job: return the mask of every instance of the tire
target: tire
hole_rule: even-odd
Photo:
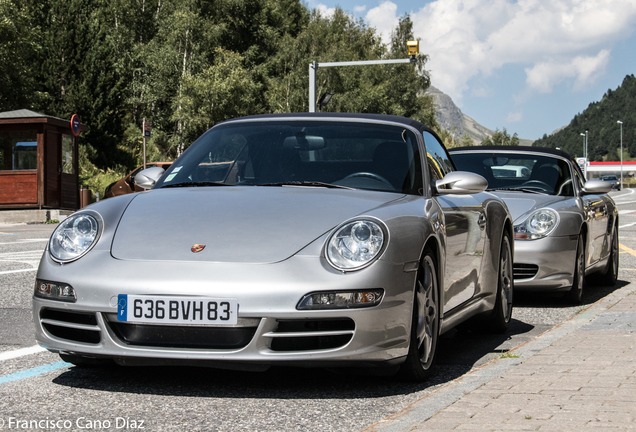
[[[440,301],[436,264],[433,252],[427,249],[422,260],[418,274],[416,290],[414,297],[412,322],[409,349],[406,360],[401,366],[398,374],[402,379],[412,382],[423,382],[432,376],[436,355],[440,323],[439,317]]]
[[[506,232],[503,237],[500,252],[498,278],[497,296],[494,309],[488,324],[491,331],[497,333],[504,333],[508,330],[512,316],[513,308],[514,278],[513,280],[513,262],[510,235]]]
[[[567,292],[566,297],[569,302],[573,304],[581,304],[583,291],[585,287],[585,246],[582,234],[579,234],[575,264],[573,283],[571,289]]]
[[[112,365],[114,364],[111,360],[102,358],[85,357],[72,354],[60,354],[59,355],[62,360],[66,362],[70,363],[78,367],[99,367]]]
[[[611,286],[615,285],[618,279],[619,260],[618,239],[618,226],[616,226],[612,235],[610,256],[608,262],[607,267],[598,279],[600,284],[606,286]]]

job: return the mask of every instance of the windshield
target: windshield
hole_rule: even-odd
[[[537,193],[565,196],[574,196],[574,192],[571,172],[568,164],[565,160],[547,155],[525,154],[510,152],[462,152],[452,154],[452,159],[459,170],[473,172],[479,174],[487,179],[489,190],[498,190],[511,189]]]
[[[273,121],[235,122],[213,128],[196,141],[171,167],[157,184],[156,188],[167,187],[238,185],[272,186],[335,187],[418,194],[423,189],[420,158],[415,134],[403,127],[357,122],[315,121]]]

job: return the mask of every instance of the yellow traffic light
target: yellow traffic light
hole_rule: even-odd
[[[417,56],[419,53],[419,41],[407,41],[407,45],[408,53],[409,56]]]

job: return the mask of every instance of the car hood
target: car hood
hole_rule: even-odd
[[[549,206],[557,202],[564,201],[573,197],[568,197],[549,195],[543,195],[524,192],[516,192],[494,191],[492,193],[501,198],[507,205],[513,220],[516,222],[518,218],[522,216],[533,209],[537,209]]]
[[[113,239],[111,253],[115,259],[130,260],[196,261],[251,263],[270,263],[285,260],[319,237],[347,219],[364,213],[403,196],[395,194],[369,191],[294,187],[235,187],[204,187],[154,190],[137,194],[123,214]],[[193,253],[190,249],[196,244],[206,246],[201,252]]]

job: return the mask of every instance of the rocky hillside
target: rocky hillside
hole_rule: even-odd
[[[479,144],[483,138],[494,135],[494,131],[483,126],[464,113],[458,108],[450,97],[431,85],[428,90],[428,93],[434,96],[437,120],[440,126],[444,129],[450,130],[454,137],[459,138],[466,132],[472,138],[475,144]],[[532,140],[520,139],[522,145],[532,145]],[[514,133],[512,130],[508,132]]]

